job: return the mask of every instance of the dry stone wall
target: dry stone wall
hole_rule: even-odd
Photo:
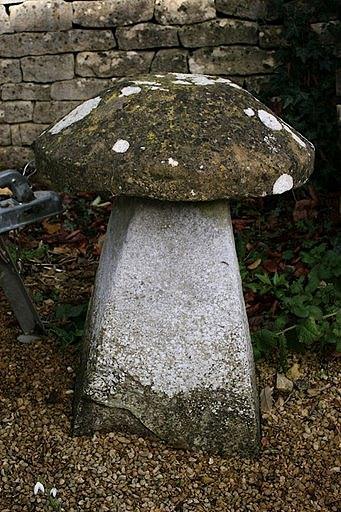
[[[228,76],[252,89],[256,89],[273,71],[276,65],[276,49],[280,44],[280,26],[276,25],[276,15],[269,6],[275,3],[263,0],[17,0],[0,0],[0,168],[20,167],[32,157],[30,146],[34,140],[48,125],[68,112],[81,102],[97,94],[121,76],[158,71],[205,73]]]

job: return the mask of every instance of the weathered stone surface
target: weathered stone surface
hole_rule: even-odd
[[[259,44],[261,48],[276,48],[282,46],[285,42],[282,36],[283,32],[283,28],[280,26],[268,25],[270,26],[262,26],[259,35]]]
[[[164,49],[157,52],[154,59],[153,58],[151,69],[154,73],[156,71],[169,72],[177,72],[188,73],[188,51],[181,49]]]
[[[31,145],[45,129],[47,129],[49,125],[47,124],[25,123],[21,123],[23,124],[20,124],[20,133],[21,141],[22,145]]]
[[[8,101],[4,102],[0,102],[0,123],[10,123],[8,124],[30,121],[32,120],[33,108],[33,103],[29,101]]]
[[[24,81],[33,82],[52,82],[60,80],[70,79],[74,78],[74,56],[71,54],[64,54],[62,55],[53,55],[25,57],[21,58],[21,65]]]
[[[155,17],[158,22],[162,24],[187,24],[199,22],[214,18],[216,15],[214,0],[156,0],[155,7]]]
[[[4,35],[0,36],[0,55],[7,57],[21,57],[29,55],[39,55],[54,54],[81,51],[109,50],[116,47],[116,41],[111,31],[107,30],[71,30],[66,32],[26,33],[20,33]]]
[[[270,74],[266,74],[268,75],[259,75],[261,76],[253,75],[245,77],[242,77],[242,83],[245,84],[245,88],[253,94],[257,94],[256,95],[260,94],[263,89],[268,85],[272,78]]]
[[[144,21],[148,21],[152,19],[154,11],[154,0],[108,0],[96,1],[89,0],[85,1],[73,1],[73,7],[74,11],[73,22],[84,27],[106,27],[123,25],[127,25]]]
[[[30,148],[26,147],[7,146],[3,147],[0,146],[0,170],[11,168],[18,169],[22,168],[27,162],[33,159],[33,152]]]
[[[248,196],[262,196],[274,193],[281,193],[305,182],[313,168],[314,150],[311,144],[274,115],[248,92],[226,79],[188,74],[156,74],[132,79],[126,78],[117,80],[111,89],[82,104],[38,139],[36,145],[36,164],[41,176],[45,176],[52,188],[62,189],[67,182],[70,190],[93,190],[95,185],[100,190],[107,190],[116,194],[148,197],[157,199],[185,201],[203,201],[222,198]]]
[[[116,35],[119,47],[124,50],[156,48],[177,46],[179,43],[177,32],[177,28],[172,26],[161,26],[154,23],[143,23],[130,27],[121,27],[116,30]]]
[[[4,59],[0,59],[0,84],[8,83],[9,82],[16,83],[22,81],[22,76],[20,68],[20,64],[18,60]]]
[[[203,204],[181,204],[134,199],[123,199],[114,206],[102,255],[89,315],[83,363],[83,377],[79,383],[74,430],[76,434],[115,430],[154,435],[177,447],[200,449],[227,454],[236,453],[253,454],[258,451],[259,435],[258,402],[255,384],[252,352],[228,205],[225,201]]]
[[[11,144],[11,134],[10,125],[0,124],[0,146],[6,146]]]
[[[12,126],[11,124],[11,144],[14,146],[21,146],[22,144],[20,132],[20,126],[18,123],[17,125],[13,124]]]
[[[33,83],[22,83],[14,84],[4,84],[2,88],[2,100],[50,100],[50,85],[37,84]]]
[[[338,20],[330,20],[332,21],[316,23],[311,24],[311,28],[319,37],[322,44],[326,46],[331,45],[336,45],[340,49],[341,45],[340,40],[340,32],[341,22]]]
[[[11,27],[15,32],[46,31],[50,31],[67,30],[72,28],[72,5],[69,3],[62,0],[29,0],[24,3],[10,7],[10,13]]]
[[[215,75],[239,75],[250,74],[271,73],[276,66],[275,52],[263,50],[256,47],[250,47],[234,46],[232,47],[203,48],[194,51],[189,60],[189,68],[192,73],[207,73]]]
[[[268,1],[266,0],[216,0],[216,7],[217,11],[231,16],[256,20],[259,19],[265,19],[267,15],[268,11]]]
[[[13,32],[13,30],[10,25],[10,20],[8,15],[6,11],[4,6],[0,5],[0,34],[9,33]]]
[[[33,115],[33,121],[36,123],[44,123],[49,124],[55,121],[61,117],[65,115],[76,107],[80,103],[76,101],[60,101],[42,102],[44,101],[35,103]]]
[[[138,73],[148,72],[154,55],[154,53],[143,51],[139,52],[131,51],[109,51],[107,52],[84,52],[77,54],[76,61],[76,74],[83,77],[109,77],[131,75]]]
[[[182,45],[186,47],[216,46],[242,43],[251,44],[256,44],[258,41],[258,24],[254,22],[228,19],[217,19],[206,22],[182,27],[179,31],[180,40]]]
[[[55,82],[51,87],[51,98],[55,100],[82,100],[90,98],[98,94],[105,89],[112,86],[115,79],[105,79],[83,78],[78,78],[78,79]]]

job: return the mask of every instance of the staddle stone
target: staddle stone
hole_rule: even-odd
[[[82,371],[76,396],[76,409],[74,432],[78,434],[117,430],[155,436],[177,447],[203,449],[211,452],[252,454],[257,451],[259,438],[258,409],[251,344],[240,279],[228,204],[225,200],[203,203],[174,203],[131,198],[120,198],[113,207],[89,312]]]

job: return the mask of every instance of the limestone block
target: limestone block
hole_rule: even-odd
[[[112,86],[115,79],[105,79],[83,78],[78,78],[78,79],[55,82],[51,87],[51,98],[55,100],[82,100],[90,98],[97,95],[103,90]]]
[[[250,1],[240,0],[216,0],[216,8],[218,12],[231,16],[250,19],[255,20],[259,19],[263,19],[266,17],[268,10],[268,0],[254,0]]]
[[[47,85],[31,83],[22,83],[14,84],[4,84],[2,88],[2,100],[50,100],[50,90],[51,86]]]
[[[152,23],[142,23],[131,27],[121,27],[116,30],[116,35],[119,47],[124,50],[139,49],[156,48],[178,46],[179,42],[177,32],[177,28],[172,26],[162,26]]]
[[[0,124],[0,146],[6,146],[11,144],[11,134],[10,125]]]
[[[0,36],[0,54],[4,57],[20,57],[32,55],[39,55],[54,54],[81,51],[109,50],[116,47],[116,41],[111,31],[107,30],[71,30],[64,32],[44,32],[20,33],[4,35]]]
[[[61,55],[53,55],[25,57],[21,58],[21,65],[24,81],[33,82],[43,82],[43,83],[74,78],[74,56],[71,54],[65,54]]]
[[[22,144],[20,130],[20,125],[18,124],[16,125],[11,125],[11,144],[14,146],[21,146]]]
[[[83,52],[78,54],[76,58],[76,74],[83,77],[109,77],[131,75],[149,72],[150,66],[155,52],[147,52],[143,51],[139,52],[131,51],[108,51],[106,52]]]
[[[281,46],[284,44],[284,40],[282,36],[283,32],[283,28],[280,26],[270,25],[268,26],[262,26],[259,35],[259,46],[262,48],[276,48]]]
[[[32,120],[33,108],[33,103],[29,101],[8,101],[4,102],[0,102],[0,123],[10,123],[8,124],[30,121]]]
[[[74,13],[73,18],[73,22],[84,27],[107,27],[123,25],[127,25],[144,21],[148,21],[152,19],[154,11],[154,0],[108,0],[96,1],[88,0],[86,1],[73,1],[73,7]]]
[[[9,82],[16,83],[22,81],[22,76],[20,68],[20,64],[18,60],[4,59],[0,59],[0,85]]]
[[[188,52],[185,50],[180,48],[178,49],[169,49],[159,50],[156,55],[152,62],[151,71],[173,72],[177,72],[188,73]]]
[[[62,0],[29,0],[24,3],[18,5],[10,6],[10,13],[11,27],[16,32],[43,31],[50,31],[67,30],[72,28],[72,5],[69,3]]]
[[[25,123],[19,124],[20,128],[20,132],[21,140],[22,145],[31,145],[36,139],[49,125],[47,124]]]
[[[75,108],[79,103],[78,101],[56,101],[46,102],[42,101],[40,102],[36,102],[34,109],[33,115],[33,119],[34,123],[43,124],[49,124],[61,118]]]
[[[3,5],[0,5],[0,34],[13,32],[13,30],[10,25],[10,20],[8,15]]]
[[[203,21],[215,18],[216,13],[214,0],[156,0],[155,7],[155,17],[158,22],[165,25],[170,24],[189,24]]]
[[[243,77],[242,78],[243,83],[248,91],[250,91],[252,94],[259,95],[264,88],[268,85],[271,80],[271,74],[266,74],[268,75],[259,75],[261,76],[254,75]]]
[[[79,435],[100,431],[118,430],[157,437],[176,447],[199,449],[226,454],[238,453],[253,454],[257,451],[259,437],[258,404],[254,375],[252,351],[229,210],[227,201],[183,203],[122,198],[114,205],[96,279],[95,289],[89,312],[82,367],[76,397],[74,432]]]
[[[30,148],[26,147],[21,147],[11,146],[1,147],[0,145],[0,170],[11,168],[18,169],[22,168],[25,164],[34,158],[33,152]]]
[[[236,44],[240,43],[253,44],[257,44],[258,40],[258,24],[254,22],[229,19],[217,19],[201,23],[182,27],[179,31],[179,37],[182,45],[186,47],[191,47],[214,46]]]
[[[189,60],[189,68],[192,73],[203,73],[215,75],[221,74],[228,75],[237,75],[265,73],[271,73],[276,66],[275,53],[272,51],[268,51],[254,47],[244,47],[235,46],[231,47],[204,48],[194,51]]]

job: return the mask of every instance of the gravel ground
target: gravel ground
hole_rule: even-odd
[[[0,512],[50,511],[135,512],[192,512],[217,511],[232,512],[253,511],[282,512],[339,511],[341,504],[338,486],[340,474],[340,461],[338,457],[338,359],[320,364],[315,357],[292,357],[294,388],[290,394],[273,390],[274,406],[262,418],[262,448],[258,459],[223,458],[199,453],[171,450],[162,444],[123,434],[96,435],[91,438],[70,438],[70,421],[74,370],[77,365],[77,353],[71,348],[60,351],[53,340],[39,340],[30,345],[22,345],[15,340],[19,332],[8,312],[7,304],[0,299],[0,418],[1,422],[0,445]],[[258,364],[259,389],[275,385],[276,369],[265,362]],[[33,489],[38,480],[45,485],[45,494],[33,495]],[[50,498],[48,493],[54,486],[58,491],[56,499]]]

